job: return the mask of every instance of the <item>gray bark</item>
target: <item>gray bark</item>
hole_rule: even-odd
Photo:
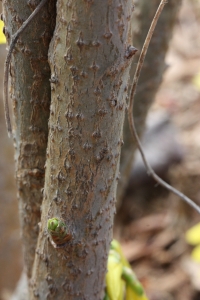
[[[52,95],[50,113],[48,145],[45,178],[44,199],[42,209],[41,225],[35,259],[31,287],[30,299],[97,299],[102,300],[108,252],[112,234],[113,218],[115,210],[115,201],[124,114],[126,105],[125,99],[131,59],[129,55],[130,32],[129,27],[132,1],[109,0],[101,1],[58,0],[56,28],[49,52],[49,57],[51,69],[51,85]],[[72,235],[72,239],[61,247],[53,247],[49,240],[47,233],[47,219],[53,217],[61,218],[66,223]]]
[[[14,51],[11,66],[11,96],[14,114],[14,136],[16,171],[16,176],[18,192],[20,217],[24,252],[25,265],[28,277],[30,277],[33,262],[35,254],[35,250],[38,234],[38,223],[40,220],[40,208],[42,200],[42,194],[41,190],[44,185],[44,167],[46,156],[46,152],[48,132],[48,124],[50,101],[50,86],[49,82],[50,74],[50,70],[48,62],[48,50],[55,24],[55,12],[56,14],[55,0],[50,0],[39,15],[34,19],[19,39]],[[7,39],[9,44],[11,35],[14,34],[35,8],[40,1],[12,0],[4,0],[3,5]]]
[[[133,110],[136,126],[139,136],[141,136],[144,130],[146,117],[149,109],[153,101],[162,79],[162,75],[166,67],[165,60],[165,56],[168,49],[173,30],[173,27],[175,23],[178,10],[182,1],[180,0],[175,1],[173,0],[169,0],[164,9],[160,17],[153,35],[143,67],[135,97],[134,108]],[[149,28],[161,0],[154,0],[150,1],[142,0],[135,0],[135,8],[134,17],[132,20],[132,35],[133,45],[139,50],[136,58],[133,62],[137,61]],[[136,146],[135,142],[132,138],[129,128],[127,117],[125,121],[123,134],[124,144],[121,155],[120,168],[120,179],[117,190],[118,208],[120,206],[132,167],[132,163]],[[136,63],[131,65],[130,78],[130,85],[131,85],[136,67]]]

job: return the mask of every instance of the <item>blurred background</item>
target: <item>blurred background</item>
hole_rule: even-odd
[[[192,247],[185,241],[185,233],[190,227],[199,222],[199,215],[179,199],[159,186],[152,180],[147,177],[140,157],[137,153],[125,197],[118,213],[114,230],[114,235],[121,243],[125,254],[131,263],[133,268],[146,290],[150,300],[200,300],[200,264],[191,258]],[[200,205],[200,33],[200,0],[184,0],[176,22],[166,59],[167,68],[163,76],[163,80],[147,118],[146,131],[143,138],[143,145],[146,153],[154,169],[168,182],[194,200]],[[17,193],[15,183],[14,153],[12,141],[7,136],[3,107],[2,93],[0,93],[0,128],[1,132],[0,153],[0,279],[0,300],[8,300],[19,279],[23,265],[18,214]],[[0,45],[0,89],[3,90],[3,67],[6,54],[6,45]]]
[[[3,77],[4,63],[7,51],[5,44],[0,44],[0,116],[0,268],[1,272],[0,277],[0,300],[9,299],[9,296],[15,287],[17,281],[18,281],[22,268],[23,261],[22,258],[22,254],[19,223],[18,210],[17,192],[15,184],[14,149],[12,139],[9,139],[6,130],[3,103]],[[2,8],[0,5],[0,13]]]

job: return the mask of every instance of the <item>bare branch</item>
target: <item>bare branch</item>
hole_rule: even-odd
[[[42,0],[32,13],[28,18],[17,31],[11,38],[10,47],[5,61],[4,70],[4,84],[3,82],[4,88],[4,93],[3,91],[4,97],[4,106],[6,123],[8,135],[10,137],[12,137],[12,127],[10,119],[9,109],[8,100],[8,89],[9,73],[9,69],[12,53],[18,39],[25,29],[33,19],[38,13],[47,1],[48,0]]]
[[[135,73],[131,90],[130,95],[130,100],[128,112],[128,117],[131,133],[136,142],[141,155],[148,174],[154,178],[154,180],[164,187],[178,196],[187,203],[199,213],[200,213],[200,208],[195,202],[185,195],[167,183],[158,176],[154,171],[150,165],[146,157],[144,152],[138,135],[136,129],[134,121],[134,119],[132,111],[133,111],[134,97],[136,90],[137,85],[142,68],[145,57],[155,28],[160,15],[166,3],[166,0],[161,0],[160,4],[157,10],[144,43],[139,59]]]

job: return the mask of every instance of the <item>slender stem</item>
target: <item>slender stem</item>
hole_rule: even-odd
[[[153,19],[148,33],[143,46],[139,59],[135,73],[131,90],[130,95],[130,100],[128,112],[128,117],[131,133],[136,142],[141,155],[148,174],[154,178],[154,180],[167,189],[178,196],[187,203],[199,213],[200,213],[200,208],[195,202],[185,195],[167,183],[158,176],[154,171],[150,165],[146,157],[144,152],[138,135],[136,129],[133,114],[134,96],[136,91],[137,85],[142,68],[145,57],[155,28],[160,15],[166,3],[166,0],[161,0],[160,4]]]
[[[10,117],[8,101],[8,89],[9,73],[9,69],[12,53],[18,39],[25,29],[33,19],[38,13],[44,5],[48,0],[42,0],[31,14],[27,19],[17,31],[11,38],[11,40],[9,50],[5,61],[4,70],[4,84],[3,82],[4,88],[4,93],[3,91],[4,99],[4,106],[6,123],[8,135],[10,138],[12,135],[12,127]]]

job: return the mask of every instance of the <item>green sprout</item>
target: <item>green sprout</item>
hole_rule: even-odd
[[[106,284],[104,300],[148,300],[148,299],[141,284],[138,280],[135,274],[132,270],[130,265],[124,256],[120,245],[118,241],[114,240],[111,243],[108,259],[107,267],[108,271],[106,275]]]
[[[57,245],[62,245],[64,244],[72,238],[71,234],[70,234],[68,229],[65,223],[61,220],[57,218],[52,218],[48,220],[47,224],[47,228],[53,242]]]

